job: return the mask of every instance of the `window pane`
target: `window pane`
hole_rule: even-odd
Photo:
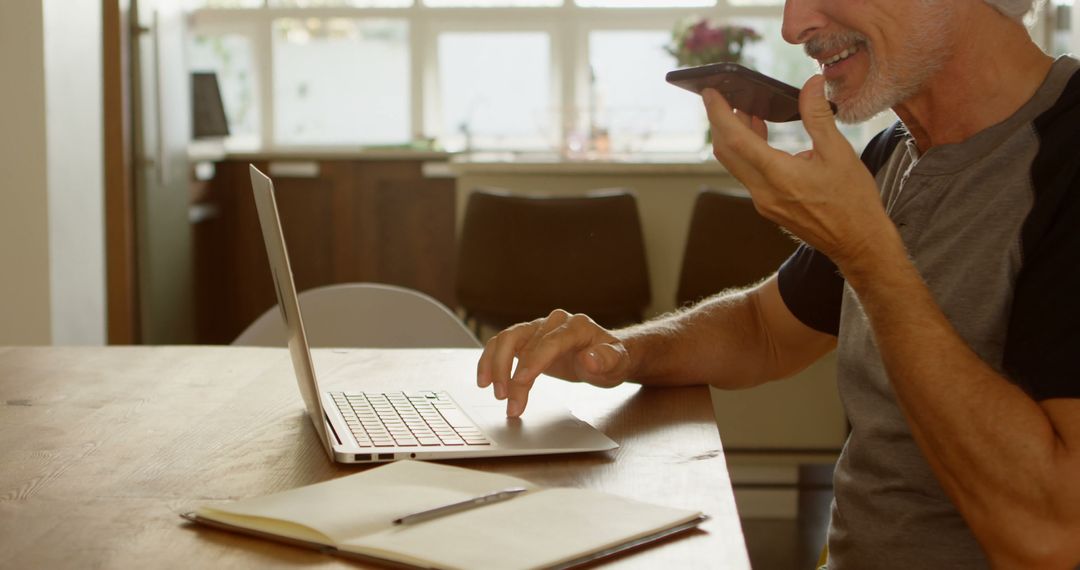
[[[1072,39],[1078,36],[1074,29],[1072,11],[1076,9],[1073,0],[1055,0],[1048,9],[1052,11],[1052,16],[1054,20],[1050,50],[1052,55],[1056,57],[1062,55],[1080,51],[1080,45],[1072,45]]]
[[[710,7],[715,6],[717,0],[576,0],[575,2],[578,6],[587,7],[618,8],[666,8],[689,7]]]
[[[339,7],[391,8],[402,7],[408,7],[413,5],[413,0],[269,0],[270,7],[296,8]]]
[[[263,0],[184,0],[182,5],[185,10],[194,10],[206,8],[260,8],[264,5]]]
[[[423,0],[424,5],[431,7],[536,7],[541,6],[545,7],[556,6],[562,6],[563,0]]]
[[[398,144],[410,141],[410,70],[407,21],[399,19],[277,19],[274,23],[273,41],[275,142],[279,144]]]
[[[247,37],[235,34],[213,35],[196,34],[189,38],[187,56],[190,72],[216,72],[230,131],[230,141],[245,146],[257,145],[260,137],[260,114],[252,45]]]
[[[609,137],[611,150],[618,152],[651,150],[692,151],[702,149],[708,124],[700,98],[695,95],[667,84],[664,80],[665,73],[676,67],[675,59],[662,48],[670,39],[670,31],[652,30],[620,31],[594,31],[589,34],[589,60],[594,78],[591,88],[591,124],[588,129],[594,136],[605,131]]]
[[[550,37],[544,32],[520,32],[468,33],[446,32],[438,35],[439,94],[442,117],[440,137],[447,148],[520,149],[534,149],[547,148],[558,124],[557,116],[553,118],[551,96]]]

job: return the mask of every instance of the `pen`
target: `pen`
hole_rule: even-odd
[[[409,524],[419,522],[470,509],[487,504],[507,500],[527,491],[524,487],[513,487],[480,496],[404,516],[393,521],[394,525]]]

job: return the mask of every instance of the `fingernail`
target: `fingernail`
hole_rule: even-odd
[[[522,412],[522,408],[521,403],[515,400],[510,400],[507,405],[507,417],[515,417],[519,416]]]
[[[507,397],[506,392],[506,388],[504,383],[496,383],[494,386],[494,391],[496,399],[501,400],[505,399]]]

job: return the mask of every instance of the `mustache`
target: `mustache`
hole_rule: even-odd
[[[804,45],[804,51],[810,57],[816,59],[824,55],[828,54],[857,43],[867,43],[867,38],[862,34],[852,31],[848,31],[825,35],[817,35],[808,40]]]

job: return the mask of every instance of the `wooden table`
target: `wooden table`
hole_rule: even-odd
[[[356,567],[355,563],[318,553],[187,525],[177,515],[201,502],[261,495],[356,472],[360,467],[336,466],[328,460],[305,413],[285,349],[214,347],[148,347],[50,348],[0,348],[0,568],[179,568]],[[613,560],[607,564],[619,568],[749,568],[749,563],[707,388],[645,389],[630,384],[609,390],[555,381],[541,381],[532,397],[558,400],[621,444],[618,450],[601,453],[456,461],[452,464],[524,477],[542,485],[588,487],[667,505],[699,509],[713,517],[699,531]],[[405,371],[403,383],[437,381],[463,399],[492,397],[472,386],[477,350],[316,351],[315,359],[323,383],[374,370]]]

